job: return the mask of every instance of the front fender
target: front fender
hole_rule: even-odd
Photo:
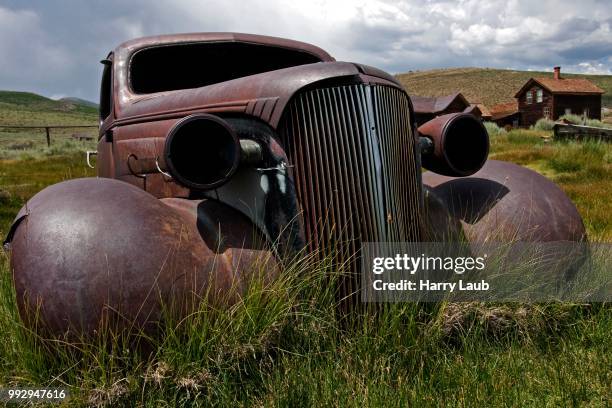
[[[214,200],[159,199],[122,181],[100,178],[85,178],[63,182],[46,188],[29,200],[19,214],[9,243],[11,264],[20,313],[27,326],[41,325],[54,334],[61,334],[71,330],[81,333],[92,333],[106,322],[116,322],[121,327],[135,327],[146,330],[153,329],[167,306],[185,315],[204,297],[213,302],[233,302],[245,288],[250,278],[263,271],[266,279],[272,279],[278,274],[278,267],[261,234],[244,215]],[[34,311],[38,320],[33,322]]]
[[[554,183],[536,172],[512,163],[493,160],[488,160],[481,170],[469,177],[456,178],[443,176],[430,172],[423,173],[423,182],[435,196],[445,203],[451,216],[460,220],[467,239],[474,243],[501,242],[515,242],[519,241],[532,242],[572,241],[581,242],[586,240],[586,232],[582,219],[573,203],[561,189]]]

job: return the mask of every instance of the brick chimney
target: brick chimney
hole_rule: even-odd
[[[556,80],[560,80],[561,78],[561,67],[557,66],[558,67],[554,67],[554,71],[553,78]]]

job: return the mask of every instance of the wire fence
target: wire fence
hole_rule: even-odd
[[[8,159],[18,157],[24,155],[32,155],[61,153],[73,150],[92,150],[95,146],[97,141],[98,129],[98,125],[0,125],[0,159]]]

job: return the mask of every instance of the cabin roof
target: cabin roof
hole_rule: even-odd
[[[461,93],[458,92],[453,94],[437,97],[426,97],[413,95],[410,97],[415,111],[417,113],[437,113],[446,110],[454,101],[459,100],[468,108],[470,104],[467,100]]]
[[[490,110],[492,120],[496,120],[515,114],[519,112],[518,104],[517,101],[513,101],[492,106]]]
[[[521,88],[514,97],[518,98],[530,87],[537,84],[554,94],[602,94],[606,92],[587,79],[570,78],[572,79],[564,78],[557,79],[551,78],[530,78]]]

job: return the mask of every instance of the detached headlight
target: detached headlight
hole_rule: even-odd
[[[169,172],[176,181],[190,188],[198,190],[208,190],[219,187],[229,181],[241,162],[252,160],[254,155],[261,155],[261,148],[259,144],[251,140],[239,140],[236,133],[228,122],[216,116],[207,114],[194,114],[181,120],[174,125],[167,136],[165,148],[165,161]]]

